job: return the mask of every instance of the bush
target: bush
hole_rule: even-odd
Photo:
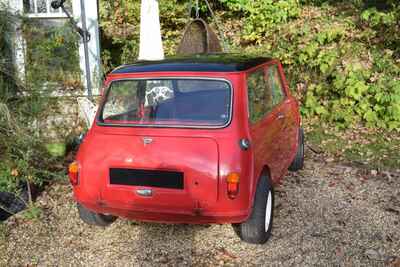
[[[297,0],[280,0],[276,1],[272,0],[261,0],[257,1],[239,0],[222,0],[231,11],[241,12],[244,17],[245,17],[243,38],[249,41],[260,41],[266,37],[270,30],[287,22],[291,19],[297,18],[300,13],[300,7]]]
[[[26,81],[19,81],[13,68],[12,51],[12,37],[14,30],[14,23],[20,23],[24,19],[9,12],[7,6],[0,6],[0,59],[2,63],[0,67],[0,182],[0,191],[13,192],[18,192],[21,186],[28,184],[39,185],[48,180],[54,178],[55,173],[59,171],[56,166],[57,159],[51,158],[43,145],[44,141],[39,132],[38,121],[49,104],[48,92],[43,93],[43,82],[51,80],[52,75],[57,72],[56,66],[49,64],[54,55],[53,47],[49,46],[44,49],[38,42],[34,43],[38,51],[34,59],[28,57],[29,66]],[[39,36],[42,42],[48,44],[55,35]],[[73,57],[65,56],[64,62],[73,60]],[[58,70],[65,69],[68,65],[60,65]],[[53,87],[47,86],[48,91]],[[48,47],[48,54],[44,53]],[[61,78],[57,75],[56,79]]]
[[[247,46],[246,51],[258,54],[264,53],[280,59],[285,64],[291,87],[302,101],[302,112],[305,117],[313,118],[317,117],[324,122],[329,122],[340,128],[354,127],[361,124],[371,128],[381,128],[391,130],[400,130],[400,76],[399,57],[396,52],[397,46],[392,46],[388,40],[396,34],[382,31],[380,36],[374,27],[383,27],[382,22],[393,31],[394,25],[391,19],[380,17],[377,21],[377,26],[365,22],[365,18],[371,19],[372,13],[367,15],[354,6],[346,5],[347,14],[342,12],[343,6],[332,6],[326,5],[322,7],[303,6],[299,17],[284,24],[271,27],[266,35],[274,37],[268,38],[259,37],[257,46]],[[371,12],[368,8],[365,12]]]
[[[389,49],[393,50],[396,57],[400,59],[400,23],[399,25],[400,17],[400,4],[398,3],[396,4],[392,4],[390,9],[383,11],[379,11],[376,7],[372,7],[365,10],[361,13],[360,20],[361,28],[369,32],[366,41],[375,45],[383,49]]]
[[[15,17],[8,11],[7,6],[0,1],[0,101],[4,101],[16,93],[17,88],[15,76],[15,71],[12,61],[13,63],[12,54],[13,56],[12,43],[12,39],[13,25],[15,22]]]
[[[81,89],[80,77],[81,73],[79,65],[79,57],[78,36],[67,22],[59,22],[45,23],[40,20],[24,19],[22,24],[24,39],[27,40],[26,55],[26,79],[30,83],[26,86],[43,91],[46,87],[48,92],[58,89]]]

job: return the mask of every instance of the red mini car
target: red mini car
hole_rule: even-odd
[[[81,144],[75,162],[70,165],[69,174],[81,219],[86,223],[105,226],[111,223],[119,216],[134,220],[170,223],[218,224],[230,222],[242,240],[252,243],[265,243],[271,235],[274,201],[273,187],[279,183],[288,170],[297,170],[303,167],[303,132],[301,128],[298,103],[290,93],[281,64],[277,60],[266,58],[253,58],[231,55],[210,55],[170,59],[159,61],[145,61],[119,67],[109,74],[105,83],[106,88],[94,123]]]

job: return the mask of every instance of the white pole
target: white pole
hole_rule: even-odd
[[[21,22],[17,21],[16,25],[14,25],[14,29],[15,33],[13,42],[14,48],[13,46],[14,52],[14,59],[18,77],[21,81],[25,81],[25,52],[26,44],[24,39],[22,35],[22,30],[20,26]],[[10,7],[12,12],[17,13],[21,15],[23,14],[23,1],[19,0],[10,0],[8,3]],[[7,4],[7,0],[3,1],[2,2]]]
[[[86,74],[85,56],[85,52],[84,45],[81,38],[79,44],[80,67],[83,75],[82,78],[83,83],[85,86],[85,94],[88,94],[88,90],[87,86],[85,82],[87,76],[91,78],[91,83],[93,92],[93,95],[98,95],[101,79],[101,68],[100,49],[98,17],[98,8],[96,0],[83,0],[85,8],[87,29],[91,37],[88,43],[89,56],[89,63],[90,73]],[[82,27],[81,0],[72,0],[73,16],[78,22],[79,26]]]
[[[140,32],[140,39],[139,60],[159,60],[164,59],[164,52],[162,44],[159,15],[159,9],[158,0],[141,0],[141,9]]]
[[[96,96],[100,94],[99,90],[101,78],[101,69],[100,50],[98,18],[98,8],[96,0],[83,0],[85,8],[87,29],[91,37],[87,45],[89,51],[88,58],[90,73],[86,74],[85,51],[84,44],[81,38],[79,45],[80,67],[83,74],[82,79],[84,85],[87,76],[91,78],[92,94]],[[90,128],[94,120],[97,108],[97,106],[87,98],[82,97],[78,99],[78,103],[80,114],[86,121],[88,128]],[[82,27],[82,23],[81,0],[72,0],[73,14],[74,18],[79,21],[79,26]],[[85,94],[88,95],[88,89],[86,84],[85,89]]]

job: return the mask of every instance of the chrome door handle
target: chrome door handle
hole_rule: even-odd
[[[281,113],[278,113],[277,117],[276,118],[276,119],[281,120],[285,118],[285,115]]]

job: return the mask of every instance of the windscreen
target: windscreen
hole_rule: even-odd
[[[103,105],[99,120],[103,123],[110,125],[119,125],[124,124],[128,125],[181,126],[224,126],[229,122],[231,106],[231,89],[229,83],[221,80],[199,79],[142,79],[138,80],[120,80],[112,82],[107,92],[106,100]]]

